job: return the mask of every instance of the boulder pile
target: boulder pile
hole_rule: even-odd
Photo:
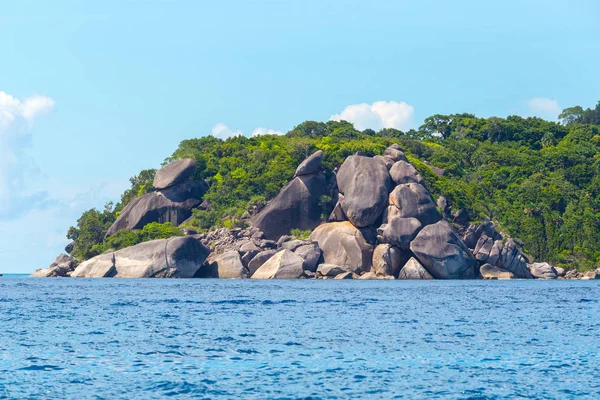
[[[449,213],[446,198],[433,200],[421,175],[410,163],[399,145],[391,145],[380,156],[370,157],[361,154],[349,155],[335,174],[323,170],[322,163],[324,153],[320,150],[305,159],[298,167],[292,180],[261,210],[251,219],[249,228],[218,229],[202,234],[187,228],[186,236],[150,241],[116,251],[110,251],[76,265],[72,257],[62,254],[46,269],[36,271],[32,276],[113,277],[145,278],[150,277],[288,279],[306,278],[329,279],[515,279],[600,279],[600,270],[583,274],[554,267],[547,263],[530,263],[519,242],[498,231],[492,221],[486,220],[479,224],[461,225],[467,218],[465,212]],[[168,222],[179,225],[191,215],[193,208],[202,206],[202,197],[208,189],[207,182],[191,180],[197,167],[192,159],[177,160],[157,171],[153,184],[155,191],[137,198],[127,205],[109,230],[107,236],[123,229],[139,229],[151,222]],[[295,229],[311,232],[309,238],[294,238],[289,233]],[[328,205],[332,210],[330,214],[323,214]],[[71,243],[66,249],[69,254],[74,249]],[[445,218],[452,219],[453,226]]]

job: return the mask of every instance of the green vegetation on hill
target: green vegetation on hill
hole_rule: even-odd
[[[183,141],[167,161],[188,157],[195,158],[198,167],[194,179],[206,179],[212,185],[204,198],[211,206],[206,210],[196,210],[187,225],[203,231],[220,226],[231,227],[244,224],[244,218],[257,211],[293,178],[296,166],[307,156],[318,149],[325,151],[324,163],[329,173],[343,162],[346,157],[359,151],[371,156],[379,154],[392,143],[399,143],[406,151],[408,159],[422,174],[433,196],[445,195],[453,210],[465,210],[474,222],[488,217],[495,221],[500,229],[524,242],[526,252],[536,260],[550,261],[560,265],[584,269],[600,264],[600,151],[600,101],[595,109],[567,108],[560,116],[562,123],[549,122],[542,119],[513,116],[506,118],[478,118],[470,114],[437,115],[427,118],[419,129],[407,132],[391,129],[358,131],[348,122],[304,122],[283,136],[235,137],[223,140],[208,136]],[[104,241],[104,234],[122,208],[135,197],[150,192],[155,170],[145,170],[131,180],[132,188],[125,192],[117,206],[108,205],[104,211],[88,210],[69,231],[68,237],[76,241],[76,257],[84,260],[108,248],[114,249],[176,233],[173,226],[153,227],[153,232],[120,233]],[[431,167],[444,168],[444,176],[438,176]]]

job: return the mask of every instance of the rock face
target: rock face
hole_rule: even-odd
[[[528,260],[518,249],[516,244],[513,239],[508,239],[506,243],[504,244],[498,261],[496,265],[507,270],[512,272],[516,277],[526,279],[532,278],[532,276],[527,265]]]
[[[326,264],[332,264],[345,267],[345,268],[354,272],[361,271],[367,271],[370,269],[373,250],[373,246],[369,244],[360,230],[347,221],[345,222],[335,222],[323,224],[316,228],[310,236],[310,240],[316,241],[323,253],[323,259]]]
[[[429,193],[425,187],[419,184],[412,183],[398,185],[390,194],[389,199],[390,204],[394,205],[400,210],[399,215],[404,218],[415,218],[419,220],[423,226],[435,223],[441,220],[441,216],[437,210],[436,205],[433,201]]]
[[[387,224],[383,224],[378,230],[378,234],[383,242],[387,243],[391,243],[403,249],[408,249],[411,241],[415,238],[419,231],[421,230],[422,226],[418,219],[414,218],[403,218],[397,216],[388,220]]]
[[[432,276],[437,279],[464,279],[475,278],[475,270],[476,262],[468,248],[453,230],[448,223],[443,220],[434,224],[424,227],[410,245],[411,250],[417,258]]]
[[[533,263],[529,265],[529,269],[531,274],[534,278],[541,279],[556,279],[558,275],[554,267],[549,264],[545,262],[539,263]]]
[[[232,250],[234,251],[229,251],[217,256],[211,264],[213,276],[219,278],[233,279],[242,278],[249,278],[249,271],[242,263],[239,252]]]
[[[409,261],[402,268],[398,276],[398,279],[415,280],[426,280],[433,279],[432,275],[412,256]]]
[[[275,250],[266,250],[259,253],[249,261],[248,265],[249,275],[251,276],[269,259],[274,256],[278,252]]]
[[[373,224],[380,216],[387,205],[387,201],[391,180],[387,169],[383,161],[368,157],[354,155],[347,158],[341,166],[337,174],[338,190],[344,195],[341,205],[345,215],[352,224],[357,227],[365,227]]]
[[[423,184],[423,180],[421,176],[413,166],[405,161],[401,160],[395,163],[394,163],[389,172],[392,179],[396,184],[403,184],[412,183]]]
[[[168,187],[176,185],[183,182],[192,176],[193,176],[196,170],[196,164],[194,159],[188,158],[189,159],[176,160],[158,170],[155,175],[153,186],[156,189],[164,189]]]
[[[380,244],[375,249],[373,253],[372,267],[371,271],[380,276],[397,276],[402,263],[406,261],[406,256],[398,249],[389,244]]]
[[[402,149],[399,145],[392,145],[390,146],[384,150],[384,156],[390,157],[392,159],[397,162],[402,160],[407,162],[407,160],[404,153]]]
[[[268,260],[252,275],[252,279],[296,279],[303,275],[303,264],[304,260],[299,256],[288,250],[282,250],[273,256]]]
[[[320,170],[324,153],[322,150],[318,150],[310,156],[303,161],[296,169],[295,176],[311,174],[318,172]]]
[[[486,263],[480,267],[480,273],[483,279],[514,279],[515,277],[513,273],[490,264]]]
[[[202,197],[208,189],[206,182],[200,181],[186,181],[184,183],[138,197],[130,202],[121,212],[119,216],[107,232],[107,236],[112,235],[118,231],[126,229],[141,229],[147,224],[153,222],[163,223],[170,222],[176,226],[180,224],[191,216],[192,209],[201,203]]]
[[[41,269],[34,272],[31,276],[34,277],[65,277],[70,276],[74,269],[74,263],[73,259],[65,254],[60,254],[54,261],[52,264],[45,269]]]
[[[300,256],[303,260],[303,270],[308,271],[315,272],[320,258],[321,258],[322,253],[317,243],[310,243],[298,247],[294,252],[296,255]]]
[[[116,251],[103,254],[81,263],[72,274],[73,277],[106,277],[139,278],[166,277],[192,278],[201,267],[209,252],[195,236],[184,236],[150,241]]]
[[[343,267],[337,265],[329,264],[320,264],[317,268],[317,275],[322,276],[334,277],[344,273],[348,271]]]
[[[320,202],[321,197],[332,194],[324,174],[309,174],[296,177],[258,214],[252,219],[252,225],[264,233],[265,237],[272,240],[276,240],[280,237],[289,233],[292,229],[311,230],[320,224],[322,210]]]

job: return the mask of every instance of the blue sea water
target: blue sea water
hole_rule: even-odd
[[[42,279],[0,277],[0,398],[88,399],[115,398],[140,399],[165,397],[254,399],[273,398],[396,398],[483,399],[542,398],[546,399],[600,398],[598,378],[600,363],[600,281],[314,281],[192,280]]]

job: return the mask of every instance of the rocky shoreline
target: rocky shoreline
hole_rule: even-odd
[[[186,236],[149,241],[115,251],[110,250],[81,263],[63,253],[48,267],[32,273],[34,277],[200,278],[311,279],[600,279],[600,269],[583,273],[573,270],[567,271],[544,262],[530,262],[518,241],[498,231],[492,221],[486,220],[479,224],[469,224],[461,210],[452,210],[443,197],[434,202],[420,174],[408,161],[400,145],[391,145],[381,156],[368,157],[359,153],[348,157],[336,172],[323,171],[323,151],[317,151],[300,164],[293,179],[266,206],[250,219],[248,228],[219,229],[203,234],[185,228]],[[157,172],[154,182],[155,191],[136,198],[125,207],[106,235],[111,235],[123,229],[139,229],[151,222],[183,224],[196,207],[206,207],[202,199],[208,188],[208,182],[191,180],[196,168],[194,160],[186,159],[170,163]],[[289,234],[294,229],[311,232],[307,240]],[[66,247],[67,254],[73,251],[73,243]],[[333,211],[328,215],[322,212],[329,207]]]

